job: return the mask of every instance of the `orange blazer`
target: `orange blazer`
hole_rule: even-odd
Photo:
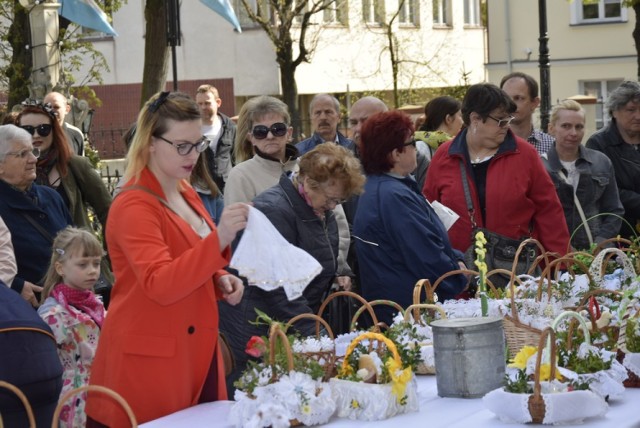
[[[107,316],[102,330],[90,376],[90,384],[106,386],[121,394],[131,406],[140,424],[196,405],[215,354],[218,371],[217,399],[227,399],[223,363],[218,348],[218,293],[213,281],[227,273],[222,270],[229,262],[229,248],[221,255],[216,229],[197,194],[185,181],[183,195],[188,204],[210,225],[212,233],[202,240],[188,223],[162,204],[156,197],[142,190],[127,190],[116,198],[110,209],[106,229],[107,244],[116,279]],[[95,393],[89,394],[86,410],[91,418],[113,428],[130,426],[124,412],[108,398]],[[161,186],[151,171],[144,169],[138,182],[130,181],[127,185],[142,185],[164,198]]]

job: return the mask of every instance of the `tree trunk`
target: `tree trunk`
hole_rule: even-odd
[[[145,52],[143,78],[141,96],[141,107],[154,94],[165,89],[169,58],[169,47],[167,46],[166,25],[166,4],[165,0],[147,0],[145,7],[145,18],[146,22],[145,41]]]
[[[31,73],[33,61],[31,51],[27,46],[30,45],[30,27],[28,14],[26,10],[19,4],[18,0],[13,0],[13,12],[14,19],[8,32],[8,40],[12,49],[12,54],[11,63],[7,70],[7,75],[9,82],[9,88],[8,105],[10,109],[13,106],[18,105],[29,96],[30,73]]]
[[[288,106],[291,117],[291,124],[293,128],[293,134],[294,142],[298,142],[300,139],[302,128],[302,123],[299,109],[299,105],[297,84],[295,78],[295,74],[296,68],[290,58],[289,59],[279,58],[278,63],[280,67],[280,79],[283,95],[283,102]]]
[[[636,20],[634,29],[632,33],[637,54],[637,79],[640,80],[640,2],[634,2],[633,9],[635,13]]]

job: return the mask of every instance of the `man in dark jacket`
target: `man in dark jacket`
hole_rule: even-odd
[[[196,97],[196,101],[200,109],[202,120],[202,131],[203,135],[209,138],[211,142],[209,147],[205,152],[206,159],[210,174],[221,191],[223,192],[226,180],[230,171],[234,164],[233,153],[233,149],[236,133],[236,125],[225,115],[217,110],[223,104],[216,87],[206,84],[200,86],[197,90]]]
[[[0,379],[15,386],[25,394],[34,412],[36,426],[41,427],[51,426],[52,417],[57,404],[62,387],[62,377],[63,369],[57,353],[56,341],[50,329],[27,302],[0,280],[0,354]],[[25,407],[14,393],[4,388],[0,388],[0,412],[4,426],[20,428],[29,426]]]
[[[607,101],[607,109],[612,121],[606,126],[591,136],[587,142],[585,147],[600,151],[607,155],[612,162],[621,201],[625,211],[625,218],[629,224],[623,223],[620,232],[621,236],[631,238],[635,236],[634,231],[630,229],[629,225],[637,232],[640,222],[640,152],[638,148],[640,144],[640,83],[633,81],[625,81],[617,88],[611,92]]]
[[[311,137],[296,144],[300,156],[316,147],[316,146],[325,142],[332,142],[353,151],[355,147],[353,141],[347,138],[338,131],[338,125],[340,121],[340,105],[338,100],[334,97],[328,94],[316,94],[310,103],[309,112],[313,133]]]

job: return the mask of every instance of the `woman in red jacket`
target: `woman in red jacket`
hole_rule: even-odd
[[[506,93],[493,84],[481,83],[470,87],[463,100],[462,113],[466,128],[452,140],[442,145],[435,154],[429,167],[423,193],[431,201],[437,200],[457,213],[460,217],[448,231],[452,247],[464,252],[473,242],[471,238],[473,224],[513,239],[531,236],[540,241],[546,250],[564,255],[569,250],[569,235],[563,211],[553,184],[536,150],[532,145],[516,136],[509,128],[516,106]],[[468,211],[462,180],[461,165],[465,169],[473,210]]]
[[[202,136],[200,114],[197,104],[185,94],[164,92],[151,98],[139,114],[136,133],[128,153],[125,185],[111,207],[106,228],[106,237],[116,278],[108,314],[104,323],[93,366],[90,383],[111,388],[123,396],[131,406],[139,423],[149,421],[199,403],[227,398],[222,359],[219,351],[217,299],[222,299],[236,305],[244,294],[241,280],[223,270],[229,259],[229,246],[238,231],[246,226],[248,206],[244,204],[231,205],[224,210],[217,229],[188,180],[199,156],[208,146],[208,140]],[[89,393],[87,404],[88,426],[129,427],[124,412],[108,398]]]

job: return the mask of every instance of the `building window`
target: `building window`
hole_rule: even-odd
[[[576,0],[571,3],[571,24],[586,24],[595,23],[618,22],[627,22],[627,7],[623,7],[622,0],[614,0],[580,1]]]
[[[417,26],[419,23],[419,17],[418,13],[419,7],[418,0],[399,0],[400,5],[399,14],[399,21],[401,24]]]
[[[243,29],[248,28],[255,28],[260,26],[258,24],[251,20],[243,4],[242,0],[235,0],[234,10],[235,10],[240,24]],[[254,12],[258,12],[257,6],[259,1],[260,8],[260,12],[259,16],[266,16],[270,20],[274,19],[272,17],[271,8],[268,0],[246,0],[246,2]]]
[[[464,24],[468,26],[480,26],[481,22],[480,13],[480,9],[479,0],[464,0]]]
[[[323,12],[323,20],[325,23],[341,25],[346,26],[348,22],[348,0],[324,0],[326,7]]]
[[[617,79],[613,80],[607,80],[585,81],[580,81],[580,92],[583,94],[595,97],[597,101],[596,106],[596,129],[599,129],[606,125],[610,120],[608,113],[604,107],[610,93],[622,83],[623,79]]]
[[[363,22],[371,24],[383,24],[385,17],[384,0],[363,0]]]
[[[434,26],[444,26],[451,27],[451,5],[450,0],[433,0],[433,20]]]

